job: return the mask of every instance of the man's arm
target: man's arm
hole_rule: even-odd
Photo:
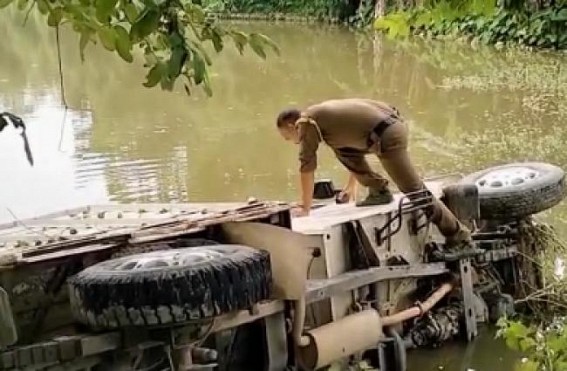
[[[349,171],[349,176],[347,184],[345,188],[353,190],[355,190],[356,184],[357,186],[357,181],[355,176],[354,173],[350,172]]]
[[[301,194],[302,210],[304,215],[308,215],[312,205],[314,186],[314,174],[317,167],[317,151],[320,140],[317,130],[312,124],[306,123],[308,124],[303,124],[300,130],[300,149],[299,153],[300,169]]]
[[[309,214],[312,205],[314,188],[314,171],[310,172],[300,172],[301,181],[302,205],[301,204],[303,211],[307,214]]]

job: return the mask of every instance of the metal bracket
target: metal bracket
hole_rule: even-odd
[[[402,224],[402,215],[414,212],[418,210],[423,210],[433,204],[433,195],[428,189],[424,189],[414,192],[408,192],[399,199],[397,211],[394,217],[390,219],[380,228],[375,228],[375,234],[376,242],[379,246],[386,240],[400,231]],[[389,234],[385,235],[386,230],[397,220],[396,226]]]
[[[0,349],[14,344],[17,342],[18,338],[17,330],[12,311],[10,302],[9,297],[6,291],[0,286]]]
[[[469,342],[478,335],[475,308],[475,300],[473,288],[471,267],[471,263],[470,259],[462,259],[458,261],[461,280],[461,286],[464,308],[465,322],[466,338]]]
[[[288,361],[287,357],[288,353],[288,349],[285,324],[285,317],[283,311],[272,315],[264,319],[264,331],[266,350],[266,365],[267,363],[266,371],[277,371],[285,369]]]
[[[411,234],[416,235],[420,232],[419,231],[426,227],[430,222],[427,217],[425,213],[426,212],[420,213],[416,216],[417,212],[417,210],[414,214],[413,218],[409,221],[409,229]],[[427,219],[423,223],[419,224],[419,221],[423,218]]]
[[[356,248],[350,250],[356,253],[356,257],[355,268],[368,268],[372,266],[379,266],[380,262],[378,257],[372,246],[370,241],[363,228],[360,220],[356,220],[346,223],[347,232],[353,237],[356,243]]]

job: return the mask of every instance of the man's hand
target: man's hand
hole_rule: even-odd
[[[304,217],[309,215],[309,210],[306,210],[302,207],[295,207],[290,210],[292,217]]]
[[[337,195],[336,199],[338,203],[345,203],[355,199],[357,188],[357,183],[356,179],[352,173],[350,173],[349,179],[347,184],[343,190]]]
[[[356,187],[354,186],[352,187],[347,187],[340,192],[336,197],[337,203],[345,203],[349,202],[354,199],[356,192]]]

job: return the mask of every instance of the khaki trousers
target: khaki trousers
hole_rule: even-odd
[[[397,120],[383,131],[381,138],[374,136],[370,138],[372,142],[371,151],[377,155],[384,169],[403,193],[410,193],[426,189],[424,182],[420,178],[411,162],[408,151],[408,131],[407,124],[403,121]],[[388,187],[388,180],[371,169],[365,157],[365,152],[350,148],[343,148],[333,150],[338,159],[356,178],[359,183],[367,187],[380,190]],[[470,239],[470,232],[441,201],[433,196],[433,203],[425,211],[430,221],[434,223],[445,237],[451,239]]]

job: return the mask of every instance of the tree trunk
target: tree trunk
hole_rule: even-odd
[[[374,13],[374,17],[375,19],[385,15],[386,11],[386,0],[376,0],[375,4]]]

